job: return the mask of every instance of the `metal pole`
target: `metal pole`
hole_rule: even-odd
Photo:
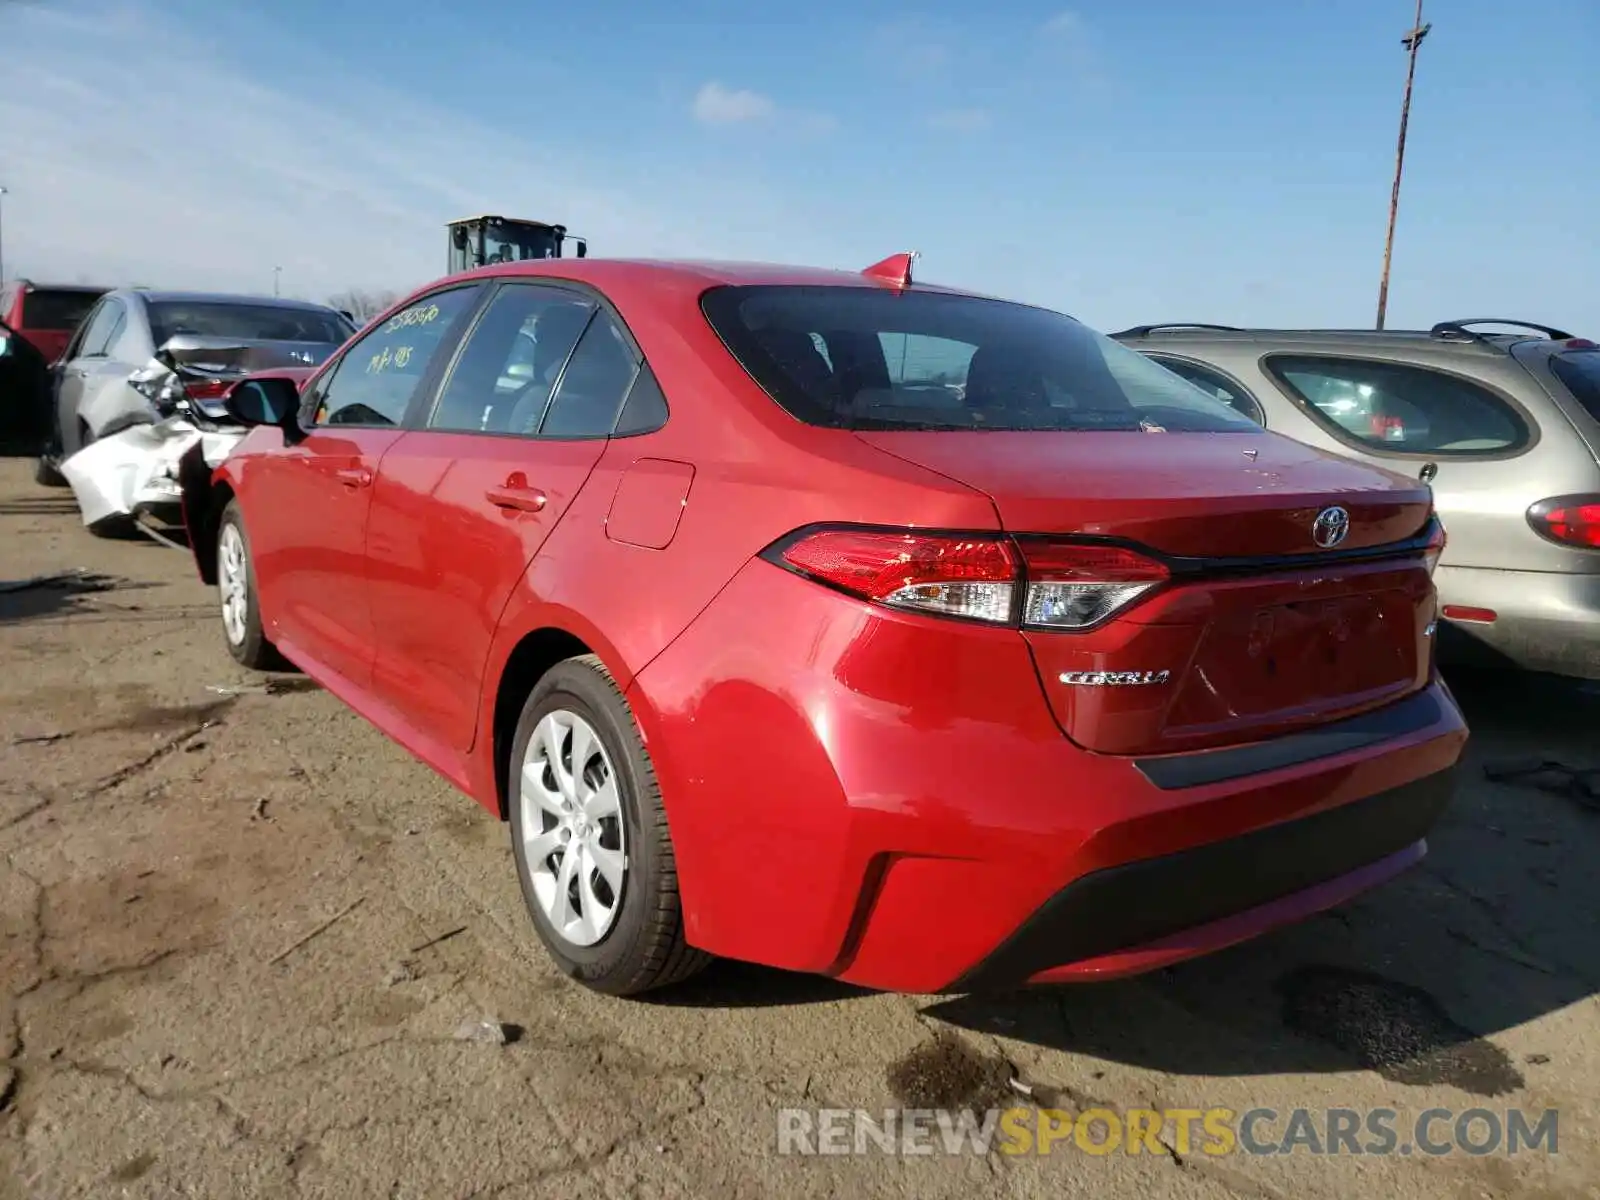
[[[1417,0],[1416,15],[1413,27],[1401,41],[1409,49],[1409,59],[1398,138],[1395,174],[1392,187],[1389,215],[1377,309],[1376,330],[1384,330],[1394,238],[1396,226],[1410,107],[1418,51],[1431,26],[1422,24],[1423,0]]]
[[[274,266],[274,297],[278,298],[280,294],[280,279],[282,270],[281,266]]]
[[[3,284],[5,279],[3,249],[3,198],[7,193],[7,189],[0,185],[0,284]]]

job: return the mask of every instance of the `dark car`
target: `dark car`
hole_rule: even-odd
[[[73,333],[98,300],[109,289],[91,285],[43,284],[19,278],[0,286],[0,326],[8,336],[8,346],[0,366],[0,445],[24,453],[36,453],[47,439],[51,425],[49,413],[49,369],[61,355]]]

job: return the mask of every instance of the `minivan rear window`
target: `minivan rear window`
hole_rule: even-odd
[[[1600,422],[1600,350],[1565,352],[1550,359],[1551,370],[1593,418]]]
[[[786,412],[809,424],[853,430],[966,430],[1259,432],[1259,426],[1160,365],[1064,315],[1024,304],[957,294],[824,285],[719,286],[705,293],[700,304],[708,321],[746,371]]]
[[[89,290],[36,288],[26,291],[23,296],[22,323],[26,329],[59,332],[70,332],[75,330],[103,293]]]

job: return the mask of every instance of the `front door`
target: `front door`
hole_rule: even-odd
[[[616,322],[585,293],[549,284],[506,283],[498,290],[469,334],[423,428],[405,435],[386,455],[380,467],[366,543],[374,609],[379,612],[373,691],[412,724],[460,753],[471,747],[483,673],[501,613],[531,562],[588,478],[603,450],[638,365],[638,355]]]
[[[374,621],[368,591],[365,542],[375,480],[384,457],[401,437],[407,409],[444,347],[454,343],[449,331],[471,308],[479,287],[471,284],[422,298],[351,345],[307,390],[301,419],[305,435],[282,453],[253,461],[250,470],[274,473],[258,493],[273,496],[273,505],[249,505],[250,531],[263,616],[269,635],[291,658],[336,674],[362,689],[370,685],[374,645]]]

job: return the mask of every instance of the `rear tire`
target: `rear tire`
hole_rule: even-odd
[[[217,584],[222,613],[225,642],[232,657],[244,667],[259,670],[279,669],[285,665],[285,660],[266,636],[262,625],[249,540],[236,499],[230,500],[218,524]]]
[[[44,454],[37,459],[34,470],[34,482],[46,487],[57,488],[64,488],[68,486],[68,482],[58,469],[57,461],[52,455]]]
[[[560,662],[541,678],[526,701],[511,745],[507,783],[513,853],[527,910],[549,954],[565,974],[597,992],[626,997],[681,982],[704,968],[711,956],[686,944],[672,843],[655,774],[627,701],[598,657],[587,655]],[[576,750],[584,761],[571,762]]]

